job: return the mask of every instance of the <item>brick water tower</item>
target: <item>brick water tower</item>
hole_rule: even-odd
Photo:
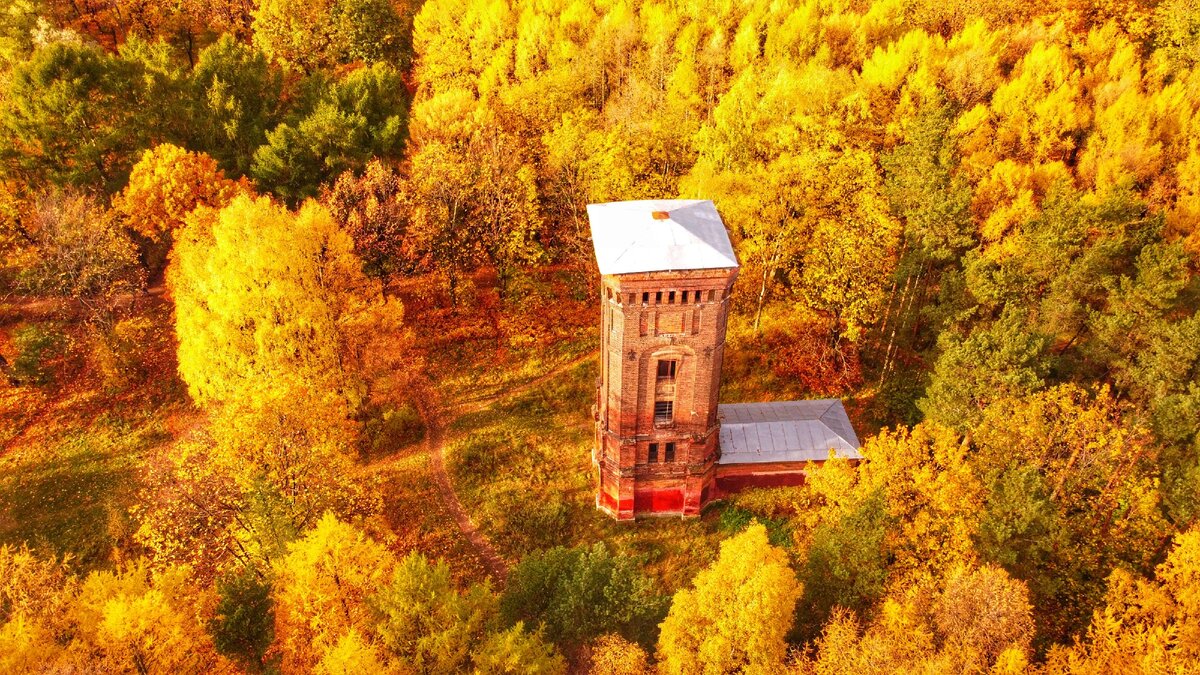
[[[596,438],[593,457],[598,476],[597,506],[622,521],[649,514],[696,516],[715,488],[715,467],[719,452],[718,398],[730,292],[739,267],[724,225],[711,200],[652,200],[588,205],[587,209],[601,278],[601,373],[596,410]]]

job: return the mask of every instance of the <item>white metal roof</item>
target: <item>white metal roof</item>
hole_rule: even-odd
[[[860,445],[841,401],[836,399],[759,403],[723,404],[718,406],[721,455],[719,461],[721,465],[774,462],[797,462],[827,460],[831,449],[840,457],[861,460]]]
[[[619,274],[658,271],[724,268],[737,268],[738,264],[724,224],[712,202],[708,200],[642,200],[587,205],[594,250],[601,274]],[[665,212],[667,218],[655,219],[654,212]]]

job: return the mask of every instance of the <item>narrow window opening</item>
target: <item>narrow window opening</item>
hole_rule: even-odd
[[[659,360],[657,366],[657,379],[661,381],[666,380],[673,381],[676,377],[678,361],[674,360]]]
[[[668,294],[668,304],[675,304],[676,295],[676,291],[670,291]]]
[[[656,463],[658,460],[658,443],[650,443],[648,450],[648,463]]]
[[[656,294],[655,300],[655,304],[662,304],[663,296],[662,298],[663,294],[662,291],[657,291]]]
[[[675,442],[669,442],[665,444],[665,455],[664,460],[666,463],[670,463],[674,462],[675,458]]]
[[[702,291],[698,290],[695,293],[694,300],[697,304],[701,302],[701,297]]]
[[[670,426],[673,422],[673,401],[657,401],[655,404],[655,424],[658,426]]]
[[[642,297],[642,304],[646,306],[649,302],[649,293],[647,292],[643,292]]]
[[[683,291],[681,296],[681,300],[682,304],[688,305],[690,292],[688,291]]]

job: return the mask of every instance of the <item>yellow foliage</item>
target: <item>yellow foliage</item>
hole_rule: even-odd
[[[143,562],[136,562],[116,572],[94,572],[84,580],[69,612],[77,631],[71,647],[74,657],[91,669],[104,672],[170,673],[204,671],[224,663],[223,659],[217,655],[207,634],[198,621],[201,612],[211,601],[210,594],[191,586],[187,569],[180,566],[151,571]]]
[[[325,514],[305,536],[288,546],[288,554],[277,563],[275,570],[276,635],[283,657],[284,668],[298,672],[313,669],[319,662],[329,669],[352,658],[378,659],[377,651],[364,645],[359,636],[344,638],[351,630],[364,635],[372,624],[373,613],[365,600],[389,580],[395,564],[394,556],[382,545],[374,541],[364,533],[340,521],[331,514]]]
[[[888,513],[897,525],[886,534],[887,544],[895,558],[892,568],[894,583],[907,583],[931,575],[936,575],[960,565],[974,563],[976,556],[973,539],[978,529],[978,519],[983,503],[984,489],[968,462],[969,446],[952,430],[927,422],[908,430],[885,431],[868,440],[862,452],[870,461],[860,469],[863,484],[883,489],[886,496]]]
[[[1116,570],[1110,578],[1106,607],[1095,612],[1086,639],[1070,647],[1057,647],[1051,650],[1044,672],[1048,675],[1089,675],[1116,672],[1191,672],[1200,660],[1200,530],[1194,528],[1175,537],[1175,545],[1153,580],[1139,579],[1124,570]]]
[[[851,612],[836,610],[817,641],[815,654],[800,654],[795,663],[796,672],[803,675],[858,673],[884,674],[889,673],[1025,673],[1033,629],[1033,621],[1025,585],[996,567],[970,568],[962,566],[952,570],[939,592],[927,583],[913,585],[885,600],[874,620],[863,631]]]
[[[324,653],[313,672],[319,675],[356,675],[360,673],[368,673],[384,675],[406,673],[404,669],[384,660],[375,646],[365,641],[357,629],[352,628],[338,639],[335,644]]]
[[[392,340],[399,334],[403,308],[397,300],[383,297],[379,285],[365,277],[349,236],[337,227],[326,209],[311,201],[294,214],[266,199],[242,195],[221,210],[199,209],[179,234],[168,279],[176,304],[176,331],[179,338],[179,371],[198,403],[272,400],[293,391],[327,392],[342,398],[353,412],[367,397],[369,380],[362,367],[373,346]],[[390,356],[403,359],[392,342]]]
[[[769,543],[765,526],[753,523],[742,532],[722,542],[718,561],[696,575],[692,588],[683,589],[676,593],[669,613],[662,625],[658,645],[659,671],[673,675],[736,673],[773,673],[781,669],[787,650],[785,637],[791,627],[795,605],[802,589],[788,563],[786,554]]]
[[[346,519],[368,518],[382,507],[377,485],[360,473],[353,460],[358,427],[346,417],[345,403],[334,396],[302,391],[282,394],[276,399],[228,404],[215,413],[208,434],[199,433],[166,450],[158,489],[147,490],[136,538],[163,562],[185,562],[196,567],[198,577],[206,580],[232,559],[249,566],[264,566],[281,555],[284,543],[308,529],[328,509]]]
[[[590,646],[590,675],[645,675],[648,671],[647,655],[641,647],[615,634],[607,634],[596,639]]]

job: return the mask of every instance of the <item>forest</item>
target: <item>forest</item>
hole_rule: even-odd
[[[642,674],[1030,673],[1200,673],[1200,3],[1195,0],[873,0],[4,0],[0,32],[0,672]],[[864,464],[829,459],[800,487],[748,490],[712,506],[698,518],[616,523],[595,509],[591,451],[599,337],[598,280],[584,207],[590,202],[672,198],[712,199],[728,226],[741,266],[729,325],[722,402],[842,397],[863,443]]]

